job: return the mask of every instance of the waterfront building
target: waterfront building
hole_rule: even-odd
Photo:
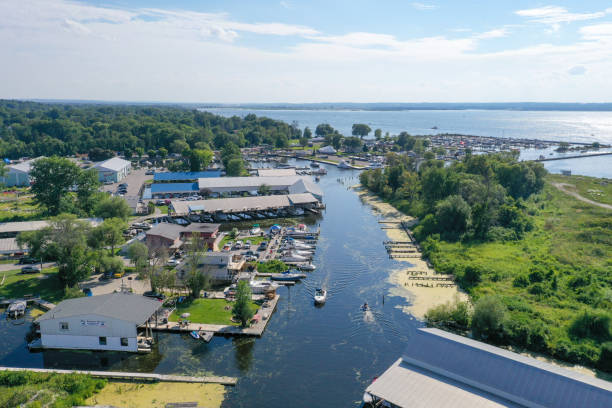
[[[198,272],[208,275],[213,283],[217,284],[222,283],[229,283],[245,269],[246,262],[244,256],[225,252],[207,252],[199,261],[197,266]],[[177,268],[177,278],[184,279],[190,271],[192,266],[182,262]]]
[[[201,178],[217,177],[221,176],[221,169],[212,169],[208,170],[196,172],[158,172],[154,173],[153,180],[155,183],[172,182],[176,183],[179,182],[192,182],[196,181]]]
[[[99,181],[104,182],[119,182],[129,174],[131,170],[131,164],[129,161],[122,159],[118,157],[114,157],[98,163],[91,167],[98,171]]]
[[[6,166],[6,175],[0,178],[3,184],[9,187],[19,187],[30,186],[31,182],[30,175],[31,168],[33,163],[42,157],[40,157],[28,160],[19,163],[13,164]]]
[[[162,247],[172,250],[179,249],[194,233],[198,233],[200,237],[211,250],[219,235],[218,235],[220,224],[208,223],[192,223],[186,226],[170,223],[160,223],[155,226],[146,232],[146,238],[145,243],[151,249],[156,249]]]
[[[458,408],[493,407],[572,408],[579,407],[604,408],[612,406],[612,383],[591,377],[484,343],[434,328],[420,328],[410,335],[405,353],[366,389],[364,400],[371,400],[370,406],[395,407],[419,407]]]
[[[297,174],[295,168],[261,168],[256,170],[257,176],[264,177],[277,177],[296,176]]]
[[[198,180],[199,190],[202,194],[218,196],[223,194],[228,195],[240,195],[244,194],[257,195],[260,188],[265,185],[269,191],[275,194],[290,194],[309,193],[316,197],[319,201],[322,201],[323,193],[319,186],[313,182],[309,177],[301,176],[267,176],[263,177],[231,177],[209,178],[202,178]]]
[[[106,350],[138,352],[139,329],[145,330],[145,325],[156,313],[163,304],[157,300],[129,293],[113,293],[104,295],[78,298],[65,300],[36,320],[40,327],[42,348],[65,349]]]

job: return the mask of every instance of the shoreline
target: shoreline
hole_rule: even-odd
[[[388,281],[395,286],[391,290],[391,295],[403,297],[411,304],[402,307],[403,311],[410,314],[422,321],[426,313],[429,309],[438,305],[458,300],[463,301],[469,300],[469,296],[456,285],[452,287],[435,287],[436,283],[427,280],[427,278],[439,277],[444,275],[437,274],[433,268],[429,266],[426,261],[420,258],[395,259],[406,265],[391,272]],[[367,191],[359,184],[351,187],[357,194],[363,203],[368,204],[372,210],[382,216],[381,225],[385,225],[384,221],[397,224],[398,222],[415,223],[415,217],[404,214],[372,193]],[[385,232],[390,240],[399,241],[405,241],[410,238],[403,229],[386,227]],[[411,279],[411,272],[419,272],[424,279],[418,283]],[[416,286],[423,281],[433,286]],[[421,254],[417,248],[417,254]]]

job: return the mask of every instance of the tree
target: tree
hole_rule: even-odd
[[[107,218],[98,226],[94,228],[91,232],[92,237],[103,247],[111,246],[111,255],[115,255],[115,247],[124,242],[123,232],[127,227],[127,223],[123,220],[119,218]]]
[[[271,190],[270,186],[266,184],[263,184],[259,186],[258,190],[258,194],[261,195],[270,195],[271,191]]]
[[[209,150],[194,149],[190,151],[189,162],[190,160],[190,171],[195,172],[202,171],[200,170],[206,169],[211,162],[214,156],[213,151]]]
[[[332,136],[331,145],[335,148],[333,149],[339,150],[342,144],[343,138],[343,136],[342,135],[338,133],[334,133]]]
[[[58,215],[62,199],[68,194],[70,189],[76,184],[78,176],[81,171],[77,165],[68,159],[54,156],[47,158],[42,158],[34,161],[30,172],[30,176],[32,180],[32,190],[36,202],[45,207],[48,213],[52,215]]]
[[[362,138],[366,136],[371,132],[371,128],[366,124],[353,124],[352,127],[352,135],[354,136],[358,136]]]
[[[90,150],[88,154],[89,160],[96,162],[101,161],[103,161],[111,158],[114,157],[114,153],[111,150],[103,149],[99,147],[94,147],[94,148]]]
[[[436,219],[441,230],[447,232],[458,234],[465,232],[470,224],[471,220],[471,209],[461,196],[457,195],[453,195],[448,197],[436,204]]]
[[[94,209],[94,215],[103,219],[110,218],[119,218],[125,220],[132,214],[132,209],[128,206],[127,202],[120,197],[106,196],[97,203]]]
[[[344,139],[343,143],[346,148],[350,151],[355,152],[359,150],[363,143],[361,139],[357,137],[348,137]]]
[[[149,258],[149,251],[147,246],[143,242],[137,241],[129,246],[128,251],[128,257],[134,265],[137,273],[141,273],[147,265]]]
[[[124,270],[124,265],[123,261],[120,257],[114,256],[104,256],[100,258],[100,273],[108,275],[123,274]]]
[[[181,139],[177,139],[172,142],[170,146],[170,150],[174,153],[182,154],[187,150],[189,150],[189,145],[185,140]]]
[[[309,141],[310,140],[306,137],[303,137],[299,139],[299,143],[301,147],[306,147],[308,145]]]
[[[164,159],[168,156],[168,149],[164,148],[166,147],[162,147],[158,149],[158,153],[161,158]]]
[[[378,129],[376,129],[374,133],[375,137],[375,138],[377,141],[381,140],[382,136],[382,131],[379,127]]]
[[[315,132],[316,136],[321,137],[323,137],[329,134],[334,133],[334,128],[330,125],[326,123],[322,124],[320,124],[316,127]]]
[[[479,339],[497,339],[501,338],[503,325],[506,313],[506,307],[498,297],[493,295],[488,295],[479,299],[475,304],[472,319],[472,330],[475,337]]]
[[[237,286],[236,293],[236,299],[232,310],[232,314],[234,318],[240,320],[242,326],[246,327],[252,318],[254,314],[254,312],[251,307],[251,290],[247,281],[239,281]]]
[[[303,137],[307,139],[313,138],[312,137],[312,132],[310,128],[306,126],[303,132]]]
[[[210,275],[201,269],[204,262],[205,255],[204,248],[205,244],[199,233],[194,233],[189,241],[188,250],[188,254],[186,258],[185,266],[187,267],[187,277],[185,283],[190,292],[191,298],[199,298],[201,291],[210,288]]]
[[[245,171],[244,164],[243,160],[240,158],[232,158],[228,163],[226,167],[226,172],[227,176],[239,176]]]
[[[89,169],[84,171],[79,172],[76,179],[76,205],[82,210],[85,215],[91,215],[96,204],[100,196],[99,189],[100,185],[98,173],[95,169]]]

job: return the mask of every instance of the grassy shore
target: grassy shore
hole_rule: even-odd
[[[60,301],[64,295],[64,289],[60,281],[57,276],[57,268],[47,268],[43,269],[42,273],[32,274],[21,274],[20,269],[4,272],[0,272],[0,283],[4,277],[4,282],[0,287],[0,297],[11,299],[22,297],[25,295],[39,295],[44,299],[54,303]]]
[[[232,309],[233,303],[229,302],[224,299],[197,299],[193,300],[188,300],[183,303],[177,305],[177,309],[170,315],[169,321],[178,321],[183,313],[189,313],[190,315],[187,319],[193,323],[224,325],[233,325],[237,326],[241,323],[232,322]],[[257,310],[258,306],[255,302],[251,302],[251,306],[253,310]]]

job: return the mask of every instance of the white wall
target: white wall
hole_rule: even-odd
[[[41,334],[46,335],[90,336],[97,337],[101,336],[112,337],[136,337],[137,331],[136,324],[130,322],[99,315],[89,314],[87,315],[73,316],[65,318],[57,318],[47,319],[40,321],[40,326]],[[59,323],[68,323],[68,330],[62,330]]]
[[[137,341],[136,337],[128,337],[128,346],[121,346],[121,337],[111,337],[107,336],[107,341],[106,345],[99,345],[99,336],[84,336],[65,334],[43,334],[40,335],[43,348],[76,349],[99,350],[105,350],[126,351],[137,352]]]

